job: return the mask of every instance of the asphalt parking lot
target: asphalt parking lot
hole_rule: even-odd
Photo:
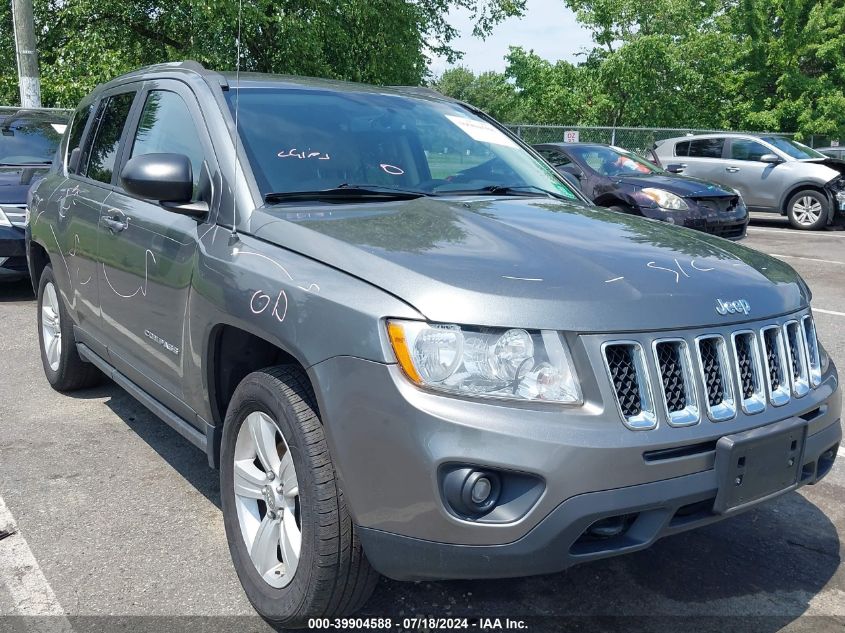
[[[263,630],[241,590],[230,562],[223,529],[216,473],[207,467],[206,457],[112,383],[68,397],[52,392],[41,370],[35,326],[35,304],[27,284],[0,286],[0,531],[13,524],[17,533],[0,541],[0,614],[52,614],[51,626],[108,630],[149,624],[159,630],[202,622],[205,631],[215,623],[226,629]],[[843,631],[845,622],[845,459],[841,458],[823,483],[784,496],[766,506],[719,524],[664,540],[648,551],[578,567],[559,575],[510,580],[403,584],[383,579],[362,615],[504,617],[565,616],[569,619],[537,625],[533,630],[631,630]],[[845,231],[798,233],[781,220],[755,219],[744,244],[784,259],[805,277],[813,291],[818,333],[840,368],[845,366]],[[0,619],[0,629],[41,627],[45,621]],[[198,616],[204,620],[142,620],[128,616]]]

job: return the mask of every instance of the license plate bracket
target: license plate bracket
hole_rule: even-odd
[[[800,418],[790,418],[771,425],[722,437],[718,440],[716,448],[715,468],[719,482],[719,487],[713,510],[717,513],[726,514],[739,511],[751,504],[780,493],[797,486],[807,432],[808,423]]]

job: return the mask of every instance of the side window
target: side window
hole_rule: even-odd
[[[689,152],[690,142],[688,141],[684,141],[676,144],[675,147],[675,156],[689,156]]]
[[[752,140],[740,139],[733,139],[731,143],[731,159],[749,161],[759,161],[762,155],[774,153],[761,144]]]
[[[131,157],[153,153],[173,153],[186,155],[191,160],[194,184],[194,200],[198,199],[199,181],[202,174],[202,166],[205,158],[203,148],[192,117],[185,102],[177,93],[161,90],[156,90],[149,93],[145,102],[133,143]]]
[[[553,150],[547,150],[540,150],[540,154],[553,165],[556,167],[561,167],[569,164],[572,162],[570,158],[562,152]]]
[[[105,104],[101,109],[96,135],[90,149],[86,174],[90,178],[106,183],[111,182],[120,139],[124,127],[134,98],[135,92],[114,95],[108,98]]]
[[[93,103],[81,109],[77,110],[74,114],[69,126],[68,135],[69,133],[68,142],[66,148],[65,161],[67,161],[72,151],[80,146],[82,135],[93,110]]]
[[[708,139],[697,139],[689,142],[689,150],[687,155],[691,157],[712,158],[721,158],[725,141],[725,138],[712,138]]]

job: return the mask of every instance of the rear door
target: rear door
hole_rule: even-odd
[[[120,87],[104,93],[97,104],[77,112],[72,122],[67,152],[69,156],[79,147],[79,156],[75,170],[69,170],[66,182],[53,196],[54,203],[58,205],[57,243],[61,251],[62,265],[70,281],[67,285],[71,308],[75,314],[81,341],[87,344],[99,354],[105,356],[100,309],[100,272],[97,260],[98,228],[102,204],[111,191],[111,178],[120,144],[136,93],[132,88]]]
[[[101,292],[103,324],[107,337],[111,362],[116,368],[183,417],[193,419],[192,413],[184,403],[182,378],[187,345],[185,321],[199,236],[209,227],[203,221],[172,211],[153,200],[139,199],[128,194],[115,179],[116,188],[106,200],[100,228],[99,257],[102,262],[103,282]],[[134,156],[152,153],[178,153],[190,157],[194,179],[193,201],[206,202],[211,209],[215,193],[210,174],[217,174],[216,161],[197,100],[186,85],[176,80],[157,80],[146,83],[122,155],[122,164]]]
[[[773,177],[779,165],[764,163],[759,160],[763,155],[775,153],[772,149],[753,139],[739,138],[731,138],[726,153],[727,157],[721,182],[738,190],[742,195],[747,205],[752,207],[777,209],[779,204],[780,186]]]
[[[683,166],[683,170],[679,173],[715,182],[722,182],[721,177],[724,173],[723,154],[726,139],[722,137],[711,137],[707,138],[693,138],[689,140],[680,141],[675,144],[674,152],[675,156],[670,160],[663,161],[665,165],[674,164],[679,164]]]

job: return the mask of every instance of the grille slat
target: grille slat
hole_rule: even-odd
[[[683,370],[680,357],[679,347],[676,343],[666,342],[656,343],[657,359],[663,386],[664,395],[666,400],[667,409],[670,413],[683,410],[687,405],[686,390]]]
[[[781,406],[790,400],[790,391],[788,383],[788,366],[786,362],[786,355],[780,327],[775,325],[766,327],[761,330],[769,392],[770,402],[775,406]]]
[[[799,399],[809,392],[809,380],[806,357],[806,342],[802,333],[802,329],[797,321],[790,321],[783,325],[783,334],[785,338],[792,386],[792,394]]]
[[[700,365],[701,377],[704,385],[708,415],[714,421],[723,421],[735,417],[736,411],[731,380],[732,374],[727,354],[727,349],[723,337],[716,335],[708,335],[697,338],[697,343]]]
[[[765,397],[763,385],[763,372],[758,349],[754,332],[750,331],[737,332],[732,335],[735,355],[735,369],[739,386],[740,401],[743,411],[747,414],[753,414],[758,413],[765,409]]]
[[[704,382],[706,387],[709,405],[712,407],[721,404],[724,400],[724,388],[719,360],[719,356],[715,340],[711,338],[702,340],[699,347],[701,355],[704,375]]]
[[[603,345],[603,351],[606,364],[619,408],[626,425],[635,430],[655,428],[657,422],[654,410],[645,356],[641,344],[634,342],[620,342]]]
[[[629,346],[617,345],[608,347],[606,351],[608,365],[610,369],[612,379],[623,415],[630,417],[638,415],[642,411],[642,407],[636,370],[632,353],[632,348]]]
[[[662,399],[669,422],[672,426],[683,426],[697,423],[699,419],[695,385],[687,343],[681,339],[666,339],[653,342],[654,357],[661,383]]]

